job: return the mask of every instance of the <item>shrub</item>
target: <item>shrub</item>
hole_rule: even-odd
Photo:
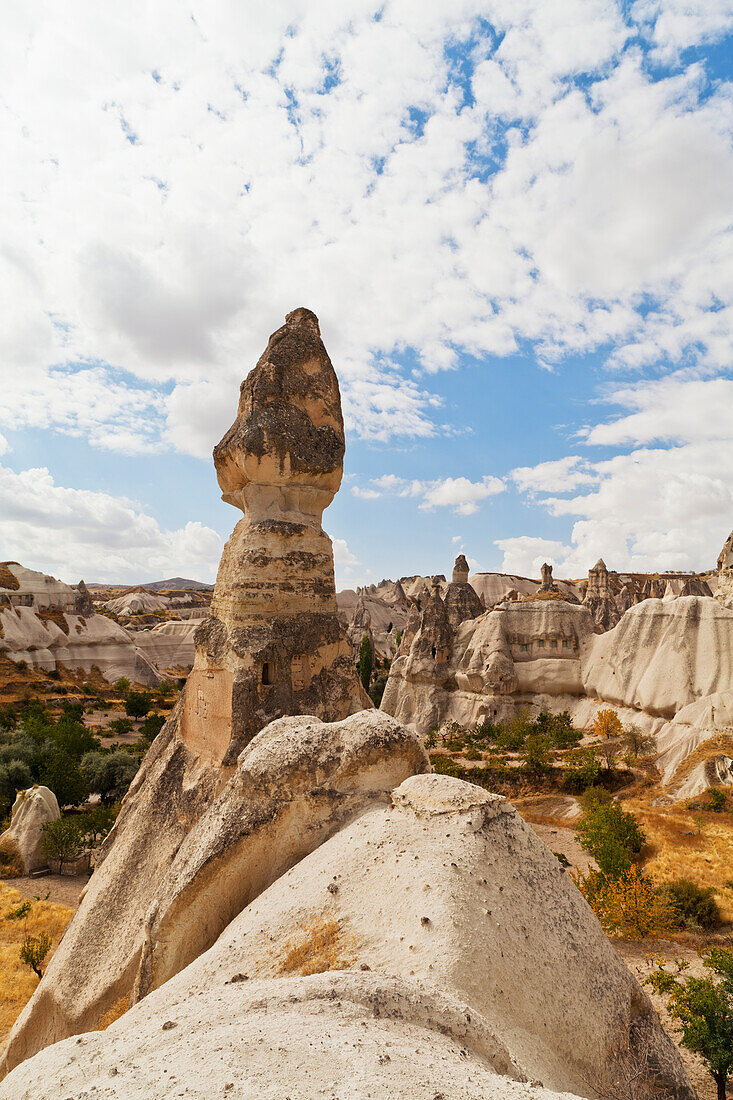
[[[587,750],[580,756],[580,763],[572,766],[566,773],[563,784],[564,788],[570,793],[579,794],[591,787],[595,787],[601,774],[601,765],[595,753],[591,750]]]
[[[368,693],[372,701],[376,707],[380,706],[387,682],[387,676],[383,675],[376,677],[368,690]]]
[[[83,842],[90,847],[94,847],[103,841],[112,829],[119,810],[118,806],[106,806],[101,803],[90,808],[78,818],[78,827]]]
[[[161,695],[166,696],[174,693],[176,689],[174,684],[170,681],[165,679],[159,683],[158,690]]]
[[[53,821],[45,822],[41,827],[41,849],[46,858],[59,861],[61,871],[64,863],[75,860],[84,850],[81,832],[78,825],[73,819],[61,817]]]
[[[712,887],[701,887],[687,879],[679,879],[664,884],[663,888],[667,896],[676,928],[685,929],[711,929],[720,923],[720,913],[714,897],[715,891]]]
[[[714,812],[718,813],[722,812],[726,809],[727,799],[726,792],[720,788],[710,788],[708,792],[710,803],[710,809]]]
[[[645,840],[645,834],[633,814],[623,810],[615,801],[605,805],[601,805],[583,817],[579,826],[578,835],[581,847],[595,858],[601,872],[610,877],[616,877],[630,870],[633,856],[641,850]]]
[[[116,681],[114,685],[115,688],[119,694],[123,695],[129,690],[131,686],[131,682],[128,678],[123,676]]]
[[[108,730],[118,736],[124,736],[130,733],[133,728],[133,721],[129,718],[119,718],[109,722]],[[144,723],[142,729],[144,728]]]
[[[593,786],[585,790],[581,796],[580,801],[581,806],[585,814],[590,814],[601,806],[608,805],[612,800],[612,795],[607,789],[601,786]]]
[[[523,760],[523,767],[529,774],[540,775],[550,769],[550,753],[547,739],[543,734],[533,733],[528,736],[524,745]]]
[[[689,964],[685,962],[677,962],[677,975],[670,974],[661,966],[647,980],[656,992],[666,994],[669,998],[668,1010],[672,1019],[678,1022],[682,1045],[701,1056],[716,1083],[718,1100],[726,1100],[728,1076],[733,1065],[733,953],[728,949],[712,948],[703,955],[703,964],[719,977],[717,981],[712,977],[704,978],[688,977],[684,983],[678,977]]]

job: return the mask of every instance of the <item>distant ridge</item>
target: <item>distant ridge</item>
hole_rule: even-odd
[[[150,591],[173,590],[183,591],[184,590],[194,589],[213,590],[214,584],[178,577],[168,579],[151,582],[147,582],[139,586]]]
[[[144,589],[151,592],[168,590],[175,591],[198,590],[213,590],[214,584],[178,577],[135,585],[115,584],[111,582],[103,583],[90,582],[87,587],[91,589],[102,589],[119,588],[127,591]]]

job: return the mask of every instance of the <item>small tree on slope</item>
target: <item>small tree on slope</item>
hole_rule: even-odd
[[[677,975],[668,973],[661,965],[647,980],[656,992],[669,996],[668,1012],[673,1019],[678,1022],[682,1044],[702,1057],[715,1081],[717,1088],[717,1100],[726,1100],[726,1088],[728,1077],[733,1067],[733,951],[714,948],[703,954],[704,965],[719,977],[717,981],[713,976],[702,978],[687,977],[683,982],[678,976],[689,965],[685,962],[677,962]]]

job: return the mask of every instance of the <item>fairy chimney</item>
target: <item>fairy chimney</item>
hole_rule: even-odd
[[[241,385],[237,419],[214,450],[214,461],[223,500],[244,512],[223,550],[209,616],[196,632],[196,661],[187,681],[182,719],[182,739],[203,755],[225,764],[234,762],[244,746],[267,722],[287,714],[312,714],[332,722],[371,705],[356,677],[351,646],[337,618],[332,543],[320,524],[323,513],[341,484],[345,444],[338,379],[321,339],[318,318],[309,310],[300,308],[287,315],[285,324],[270,337],[266,350]]]

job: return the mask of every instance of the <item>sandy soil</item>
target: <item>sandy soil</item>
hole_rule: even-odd
[[[24,877],[3,879],[4,884],[15,888],[26,897],[45,899],[48,892],[48,900],[74,908],[78,907],[81,892],[89,880],[88,875],[70,876],[49,874],[36,877]]]

